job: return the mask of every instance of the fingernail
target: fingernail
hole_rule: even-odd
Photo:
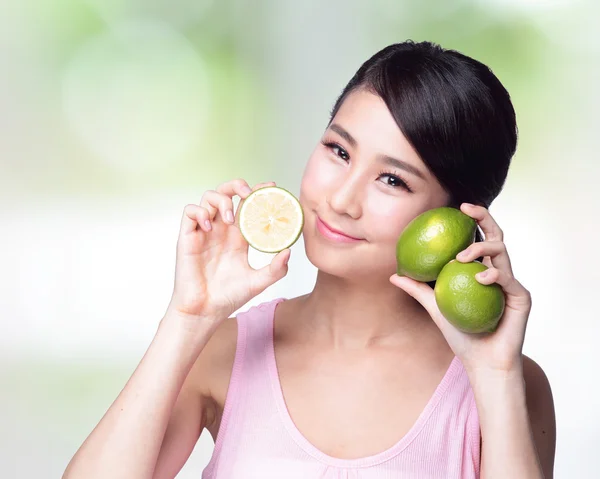
[[[226,213],[226,219],[228,223],[233,223],[234,221],[234,219],[233,214],[231,210],[228,210]]]
[[[252,191],[252,189],[248,186],[244,186],[242,189],[242,193],[244,193],[246,195],[250,194]]]
[[[469,254],[469,250],[465,250],[461,252],[458,255],[459,258],[464,258],[468,256]]]
[[[477,278],[481,279],[487,276],[488,275],[488,271],[487,270],[477,274]]]
[[[209,220],[206,220],[205,219],[204,224],[207,230],[211,230],[212,228],[212,226]]]
[[[287,266],[290,259],[291,255],[289,252],[288,255],[285,261],[284,260],[284,265],[286,265]]]

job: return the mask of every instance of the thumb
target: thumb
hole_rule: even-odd
[[[408,277],[395,274],[390,277],[391,283],[403,290],[421,304],[434,319],[437,315],[438,309],[435,299],[434,291],[428,284],[414,280]]]
[[[254,283],[255,294],[258,294],[273,284],[287,275],[288,269],[288,262],[292,251],[288,248],[278,253],[272,260],[270,264],[256,271]]]

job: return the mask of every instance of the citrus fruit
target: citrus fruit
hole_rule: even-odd
[[[434,290],[436,302],[440,311],[449,322],[462,331],[469,333],[491,332],[495,330],[504,310],[505,304],[505,298],[502,288],[497,284],[483,285],[476,280],[475,275],[480,272],[489,269],[479,262],[462,263],[453,259],[442,270],[437,279]]]
[[[304,216],[302,208],[299,202],[293,194],[283,188],[274,186],[267,186],[254,191],[241,203],[239,215],[239,226],[241,233],[251,247],[259,251],[269,253],[276,253],[292,246],[298,239],[302,231],[304,223]]]
[[[468,247],[475,240],[476,224],[474,219],[463,213],[458,209],[450,207],[442,207],[429,210],[416,217],[406,226],[397,242],[396,254],[397,264],[397,275],[406,276],[418,281],[425,282],[434,281],[444,266],[460,252]]]

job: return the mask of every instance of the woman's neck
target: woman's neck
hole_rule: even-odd
[[[337,277],[319,271],[313,291],[302,298],[297,311],[297,320],[302,322],[303,330],[310,334],[311,340],[325,343],[334,348],[345,349],[362,349],[390,345],[396,347],[414,345],[416,340],[424,340],[443,341],[443,336],[424,308],[414,299],[387,281],[370,281],[360,277],[355,281]]]

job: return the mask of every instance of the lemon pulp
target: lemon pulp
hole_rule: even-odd
[[[276,253],[292,246],[298,239],[302,231],[304,223],[304,215],[301,205],[294,195],[281,187],[269,186],[254,191],[244,200],[240,208],[239,221],[239,227],[242,234],[251,247],[259,251],[270,253]]]

